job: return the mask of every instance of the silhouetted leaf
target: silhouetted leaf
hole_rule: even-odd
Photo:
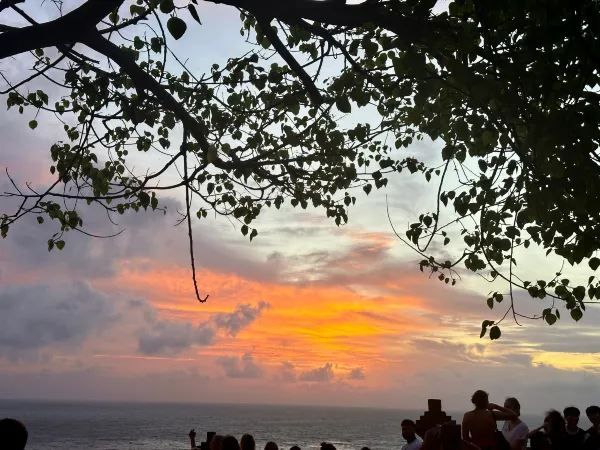
[[[181,19],[177,17],[170,17],[167,22],[167,28],[172,36],[177,40],[181,38],[185,33],[187,26],[185,22]]]
[[[350,102],[347,97],[343,96],[336,98],[336,102],[335,103],[338,110],[343,113],[350,113],[352,108],[351,107]]]
[[[188,9],[190,13],[194,20],[200,24],[201,24],[201,22],[195,6],[190,4],[189,6],[188,4]]]
[[[492,340],[496,340],[500,338],[501,336],[501,331],[499,327],[497,326],[492,326],[490,329],[490,339]]]

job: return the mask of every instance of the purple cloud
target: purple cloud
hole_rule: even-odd
[[[299,378],[301,381],[316,382],[329,382],[334,379],[333,366],[331,363],[328,363],[323,366],[310,370],[304,372],[300,374]]]
[[[232,378],[244,378],[248,379],[259,378],[263,375],[263,368],[257,363],[252,354],[246,352],[242,357],[230,356],[218,357],[217,362],[224,370],[227,377]]]

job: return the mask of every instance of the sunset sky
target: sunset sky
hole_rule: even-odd
[[[501,402],[508,395],[521,398],[524,411],[530,414],[574,404],[584,408],[600,383],[599,310],[591,309],[577,325],[566,318],[551,328],[539,322],[504,326],[500,342],[479,339],[480,321],[498,317],[484,305],[490,286],[467,273],[455,287],[446,286],[418,271],[418,258],[394,237],[386,212],[386,194],[394,223],[400,231],[421,212],[431,208],[436,193],[414,179],[397,175],[386,190],[367,197],[358,193],[358,205],[350,210],[349,224],[339,228],[319,210],[266,210],[257,223],[260,235],[250,244],[227,219],[214,218],[195,224],[195,241],[201,290],[211,295],[206,305],[194,300],[185,227],[175,227],[182,204],[178,192],[162,200],[169,213],[149,212],[123,216],[119,225],[127,231],[112,239],[93,239],[72,233],[63,252],[48,252],[45,244],[52,231],[29,216],[0,243],[0,398],[31,398],[214,402],[289,403],[425,408],[427,398],[442,398],[446,409],[467,409],[471,392],[482,387],[490,392],[492,401]],[[57,121],[41,121],[35,132],[26,127],[30,118],[1,108],[0,113],[0,170],[7,168],[17,180],[40,184],[50,179],[48,147],[63,135]],[[194,29],[178,46],[200,68],[242,52],[238,14],[230,8],[202,5],[203,27]],[[100,211],[90,211],[85,217],[90,232],[112,231]],[[434,159],[440,144],[423,142],[410,150]],[[554,262],[532,254],[520,263],[526,271]],[[16,77],[27,68],[18,60],[0,63],[0,69]],[[2,174],[0,190],[8,190],[8,180]],[[0,213],[8,205],[0,198]]]

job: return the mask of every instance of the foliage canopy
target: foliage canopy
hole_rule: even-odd
[[[112,214],[160,207],[160,193],[185,188],[188,226],[191,241],[191,212],[204,219],[210,211],[238,219],[242,233],[252,238],[258,234],[252,223],[264,207],[314,207],[323,209],[339,226],[347,221],[347,208],[356,202],[355,187],[367,192],[384,187],[393,173],[410,172],[436,184],[438,202],[433,211],[425,212],[399,237],[423,256],[419,267],[454,285],[460,267],[506,283],[508,293],[492,292],[487,301],[491,309],[508,295],[510,301],[496,321],[483,321],[482,337],[491,326],[490,338],[500,337],[499,322],[508,315],[520,319],[513,290],[523,289],[532,297],[554,299],[538,316],[552,326],[564,306],[575,321],[581,318],[586,304],[600,300],[600,282],[593,273],[600,265],[600,197],[599,122],[600,2],[589,0],[454,0],[445,5],[433,0],[368,0],[346,4],[343,0],[79,0],[77,7],[63,14],[61,2],[55,0],[56,18],[46,21],[34,19],[34,0],[0,0],[0,17],[18,14],[27,26],[0,25],[0,59],[28,53],[35,74],[22,81],[5,78],[7,106],[30,118],[29,127],[37,128],[37,114],[52,113],[64,126],[65,138],[51,147],[53,183],[41,192],[16,185],[5,195],[19,200],[17,209],[0,215],[2,237],[24,216],[37,215],[39,223],[50,218],[61,227],[48,242],[49,249],[64,247],[63,232],[86,229],[77,201],[83,200]],[[201,27],[202,9],[208,3],[220,3],[240,10],[242,38],[249,44],[244,55],[232,55],[222,67],[215,63],[206,73],[191,68],[168,47],[175,40],[189,39],[191,27]],[[534,245],[572,265],[588,265],[591,271],[587,285],[576,285],[552,270],[540,281],[517,277],[515,253]],[[442,165],[409,156],[405,149],[423,137],[442,143]],[[135,171],[130,161],[141,152],[152,162],[144,171]],[[444,258],[435,243],[461,250],[455,259]],[[35,87],[36,78],[53,82],[52,93]],[[178,173],[175,182],[165,175]]]

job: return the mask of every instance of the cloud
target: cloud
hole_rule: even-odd
[[[208,324],[202,324],[198,326],[194,326],[187,322],[175,321],[161,321],[154,324],[152,329],[144,331],[139,338],[139,351],[144,354],[151,355],[158,355],[172,353],[178,353],[195,345],[207,346],[213,343],[215,338],[215,329]]]
[[[468,361],[476,362],[484,356],[485,350],[485,346],[481,344],[467,344],[446,339],[419,338],[411,340],[411,347],[417,350],[419,353],[426,354],[430,356],[435,355],[435,358],[439,361],[461,362]]]
[[[267,302],[259,302],[257,306],[246,304],[238,305],[232,313],[220,313],[212,315],[208,320],[198,325],[194,325],[188,322],[179,320],[160,320],[150,305],[147,314],[149,321],[149,327],[145,328],[139,337],[138,348],[141,353],[148,355],[157,355],[176,354],[188,349],[193,346],[207,346],[213,344],[217,336],[221,332],[226,335],[234,337],[242,330],[255,321],[268,306]]]
[[[294,365],[288,361],[283,361],[277,375],[277,378],[284,382],[294,382],[297,378]]]
[[[362,367],[358,367],[353,369],[348,373],[347,378],[351,380],[363,380],[367,377],[365,377],[364,369]]]
[[[263,368],[255,360],[252,354],[246,352],[242,357],[230,356],[225,356],[217,358],[217,362],[224,370],[227,377],[232,378],[243,378],[247,379],[260,378],[263,373]]]
[[[11,286],[0,289],[0,354],[16,357],[22,351],[37,349],[55,344],[79,343],[93,332],[99,330],[111,322],[113,314],[110,300],[104,295],[94,290],[84,283],[77,282],[69,286],[51,286],[45,285]]]
[[[215,315],[213,320],[217,326],[225,331],[229,336],[235,336],[244,328],[253,322],[269,305],[267,302],[261,301],[256,307],[246,304],[238,305],[235,311],[231,313],[223,313]]]
[[[333,366],[330,362],[324,365],[324,366],[309,370],[304,372],[300,374],[299,378],[301,381],[316,382],[331,382],[334,378]]]
[[[316,382],[329,382],[334,381],[335,377],[333,369],[333,364],[329,363],[317,368],[307,370],[298,374],[295,365],[287,361],[283,361],[276,371],[275,379],[286,383],[299,381]],[[357,367],[348,371],[344,378],[348,380],[354,380],[354,381],[366,379],[364,369],[361,367]]]

